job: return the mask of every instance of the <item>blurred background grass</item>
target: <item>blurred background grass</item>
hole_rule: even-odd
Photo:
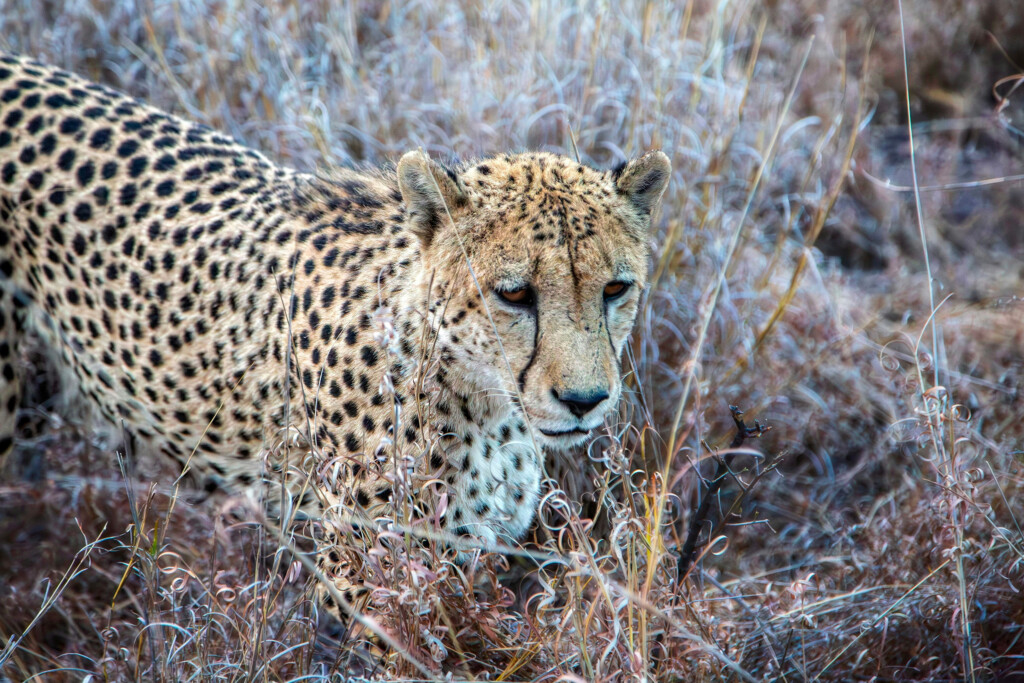
[[[920,229],[912,192],[899,5],[881,1],[633,2],[170,2],[1,0],[0,46],[69,69],[188,118],[222,129],[280,161],[306,170],[391,163],[410,148],[461,159],[526,148],[572,154],[572,136],[584,161],[604,167],[653,147],[667,151],[675,169],[654,237],[653,281],[631,349],[634,395],[623,413],[625,436],[589,460],[578,487],[610,493],[615,502],[573,511],[574,519],[602,518],[606,540],[592,547],[577,535],[540,547],[589,559],[588,580],[570,563],[518,576],[513,597],[479,588],[459,615],[383,620],[418,662],[468,678],[621,680],[768,679],[1003,680],[1023,669],[1020,526],[1024,343],[1024,221],[1019,80],[1024,62],[1024,14],[1006,0],[944,0],[905,3],[907,73],[923,211]],[[171,520],[168,547],[145,553],[154,522],[137,525],[131,511],[166,508],[167,487],[145,494],[160,464],[141,463],[130,499],[114,458],[89,447],[75,424],[49,430],[20,451],[20,480],[4,483],[0,519],[0,637],[22,633],[86,540],[105,538],[0,674],[14,681],[47,669],[73,668],[46,676],[179,679],[188,676],[294,678],[337,671],[395,677],[415,673],[402,657],[319,625],[303,595],[302,570],[267,576],[277,546],[258,529],[238,523],[229,503],[192,494]],[[694,463],[731,440],[730,403],[774,427],[757,445],[765,457],[736,456],[746,494],[731,479],[714,507],[724,536],[680,587],[673,558],[701,485]],[[52,425],[53,380],[39,369],[32,414]],[[937,310],[931,311],[921,232],[927,239]],[[113,598],[129,561],[129,581]]]

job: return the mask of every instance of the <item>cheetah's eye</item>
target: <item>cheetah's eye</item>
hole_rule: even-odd
[[[495,290],[497,295],[506,303],[514,306],[523,307],[531,307],[535,302],[535,295],[533,290],[530,286],[526,285],[513,290]]]
[[[616,299],[623,295],[630,288],[630,283],[618,281],[614,281],[609,283],[605,286],[603,291],[604,299],[608,301]]]

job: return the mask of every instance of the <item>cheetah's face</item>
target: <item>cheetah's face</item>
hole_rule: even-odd
[[[621,393],[621,360],[623,347],[635,321],[641,294],[645,286],[649,252],[650,216],[671,176],[666,155],[655,151],[614,172],[599,172],[554,155],[525,155],[488,160],[457,175],[415,153],[406,156],[398,168],[402,192],[421,243],[421,254],[432,288],[429,301],[445,313],[437,318],[440,345],[451,356],[449,377],[476,400],[490,399],[516,403],[519,396],[537,443],[548,448],[563,449],[580,442],[615,408]],[[448,211],[436,201],[443,195]],[[465,266],[467,256],[474,274]]]

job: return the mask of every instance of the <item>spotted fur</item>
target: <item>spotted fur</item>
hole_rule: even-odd
[[[307,492],[305,501],[370,511],[387,506],[395,487],[394,463],[412,453],[416,470],[447,485],[446,528],[490,540],[515,540],[536,515],[543,467],[539,453],[563,451],[582,442],[615,406],[621,390],[620,356],[646,282],[650,217],[671,174],[666,156],[654,151],[614,171],[600,171],[551,154],[504,155],[452,170],[411,151],[392,172],[303,174],[279,165],[210,129],[165,114],[107,88],[19,57],[0,57],[0,456],[12,449],[20,393],[16,349],[30,325],[52,345],[84,395],[112,425],[126,425],[141,447],[173,458],[202,476],[236,489],[260,484],[260,454],[289,426],[325,461],[341,467],[334,490]]]

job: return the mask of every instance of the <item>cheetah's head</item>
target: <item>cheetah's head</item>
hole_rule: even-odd
[[[429,288],[440,352],[448,357],[446,377],[475,401],[495,400],[518,405],[519,396],[537,443],[549,449],[564,449],[582,441],[617,404],[621,391],[621,360],[623,347],[636,319],[639,299],[646,285],[652,215],[671,176],[670,162],[663,152],[650,152],[613,171],[597,171],[564,157],[547,154],[526,154],[493,158],[454,172],[415,151],[403,156],[398,167],[399,186],[407,212],[407,224],[420,240],[424,293]]]

